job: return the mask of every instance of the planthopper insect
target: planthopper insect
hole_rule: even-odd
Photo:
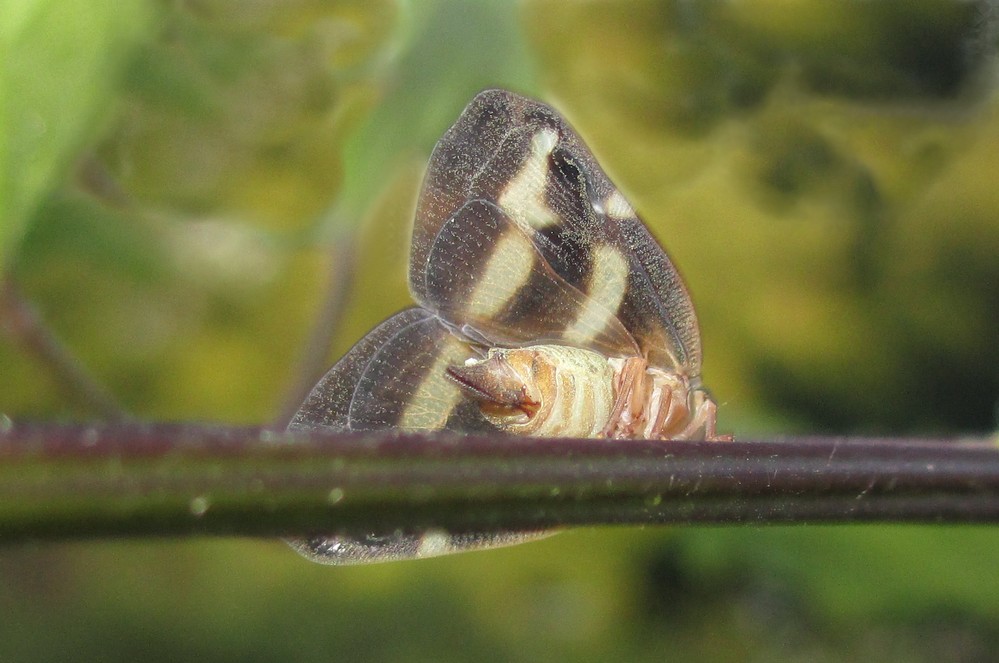
[[[395,314],[359,341],[319,382],[289,425],[289,430],[367,431],[391,428],[406,431],[502,432],[526,436],[726,440],[716,432],[716,404],[700,385],[701,350],[696,317],[688,292],[669,258],[566,121],[547,105],[501,90],[487,90],[475,97],[433,150],[417,207],[409,266],[409,287],[417,306]],[[290,542],[301,553],[322,564],[345,564],[413,558],[516,543],[543,535],[538,532],[488,532],[456,535],[435,531],[361,537],[318,535]]]

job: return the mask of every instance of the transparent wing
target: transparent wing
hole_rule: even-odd
[[[495,430],[481,415],[478,406],[464,398],[453,382],[445,379],[444,368],[451,363],[461,363],[476,352],[471,345],[455,334],[434,315],[424,309],[412,308],[392,316],[359,341],[324,377],[312,391],[288,427],[292,431],[328,430],[351,431],[390,429],[415,431],[444,429],[467,432]],[[300,539],[289,539],[288,543],[301,554],[316,562],[335,565],[356,564],[429,557],[462,551],[510,545],[549,535],[545,532],[481,532],[454,534],[437,530],[426,532],[373,533],[362,537],[347,536],[334,533],[316,533]]]
[[[371,535],[363,537],[329,536],[316,536],[304,539],[288,540],[289,544],[301,554],[314,562],[330,565],[349,565],[428,558],[454,553],[513,545],[548,536],[554,533],[550,531],[526,532],[480,532],[460,534],[452,534],[438,530],[426,532],[396,532],[386,535]]]
[[[350,431],[393,429],[410,431],[448,429],[466,432],[493,430],[490,424],[482,418],[476,405],[465,400],[456,385],[444,376],[447,365],[462,363],[476,352],[469,343],[449,330],[433,313],[419,308],[412,308],[392,316],[359,341],[321,380],[309,395],[289,425],[290,430],[328,429]]]
[[[415,297],[428,299],[428,262],[448,233],[448,226],[471,201],[486,201],[501,209],[526,235],[552,271],[578,291],[612,312],[653,365],[697,375],[700,367],[700,348],[696,318],[689,296],[675,267],[621,194],[604,173],[580,138],[558,114],[543,104],[499,89],[479,93],[438,144],[431,158],[418,207],[412,243],[410,285]],[[458,318],[450,321],[458,325],[476,323]]]

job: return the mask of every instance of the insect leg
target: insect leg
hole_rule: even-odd
[[[647,362],[640,357],[625,358],[615,381],[615,400],[605,428],[601,433],[601,437],[614,438],[633,437],[636,424],[641,422],[645,397],[646,373]]]
[[[674,432],[677,425],[687,419],[689,415],[689,410],[682,392],[667,385],[662,385],[663,399],[653,427],[650,432],[650,437],[661,439],[689,439],[686,433],[687,427],[679,433]]]
[[[703,391],[699,390],[694,393],[695,403],[694,410],[690,422],[681,433],[682,439],[702,439],[706,441],[731,441],[735,438],[729,434],[718,435],[716,428],[717,404]],[[698,433],[703,432],[703,438]]]

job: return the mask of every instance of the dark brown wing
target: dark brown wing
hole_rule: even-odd
[[[675,267],[569,125],[548,106],[502,90],[489,90],[477,95],[437,145],[430,162],[418,206],[411,251],[410,287],[417,301],[432,301],[428,278],[434,257],[447,250],[449,226],[475,200],[494,205],[527,235],[552,272],[603,309],[611,311],[653,365],[696,375],[700,367],[700,348],[696,318],[689,296]],[[544,337],[560,335],[564,323],[545,319],[546,309],[563,305],[537,298],[535,328],[547,328]],[[451,324],[476,326],[476,320],[450,319]]]

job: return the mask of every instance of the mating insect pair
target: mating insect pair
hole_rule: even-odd
[[[523,436],[690,439],[731,439],[716,434],[716,405],[699,383],[701,351],[695,312],[678,272],[627,201],[608,179],[575,131],[551,107],[506,91],[492,90],[479,93],[438,143],[431,157],[415,216],[408,284],[418,306],[393,315],[357,343],[316,386],[290,424],[289,430],[452,430],[462,432],[500,431]],[[403,533],[369,537],[317,536],[291,543],[304,554],[321,563],[339,564],[409,558],[520,542],[539,533],[497,532],[458,535]]]

